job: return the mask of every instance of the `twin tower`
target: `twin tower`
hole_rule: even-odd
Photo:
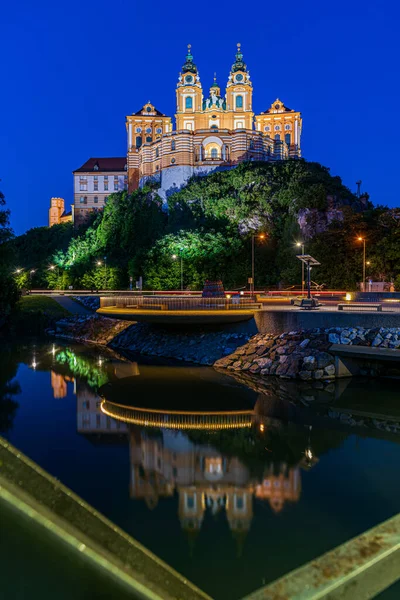
[[[244,161],[282,160],[301,156],[300,143],[302,123],[301,114],[287,107],[278,99],[264,112],[257,115],[253,112],[253,86],[239,43],[234,63],[231,68],[224,97],[215,78],[206,98],[204,93],[197,67],[189,45],[185,62],[179,75],[176,92],[176,129],[173,131],[172,118],[158,111],[149,101],[139,111],[126,118],[128,141],[128,175],[129,189],[133,190],[150,180],[160,183],[159,193],[164,200],[184,185],[192,175],[204,175],[219,169],[231,168]]]

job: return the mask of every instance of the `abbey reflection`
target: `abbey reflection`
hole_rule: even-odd
[[[130,486],[129,491],[131,498],[144,501],[149,509],[154,509],[162,499],[178,495],[178,513],[182,528],[188,532],[200,531],[207,510],[214,514],[225,512],[232,533],[247,532],[252,522],[254,500],[266,503],[275,514],[283,510],[284,506],[298,501],[301,494],[300,468],[290,467],[284,462],[268,463],[261,477],[257,478],[251,475],[247,466],[238,457],[228,457],[211,446],[194,442],[185,433],[175,430],[147,428],[118,421],[100,411],[101,398],[84,385],[77,383],[77,428],[79,433],[90,436],[94,435],[122,436],[129,441],[130,473]]]

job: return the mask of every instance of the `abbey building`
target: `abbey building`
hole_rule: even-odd
[[[274,160],[300,156],[301,114],[287,107],[278,99],[262,113],[255,115],[253,108],[253,86],[239,43],[235,59],[231,68],[224,94],[215,79],[207,93],[203,88],[198,70],[189,45],[185,62],[179,75],[176,90],[176,126],[174,130],[171,117],[160,112],[149,102],[140,110],[126,118],[128,141],[128,183],[131,190],[144,184],[149,178],[158,180],[161,185],[160,193],[164,199],[179,188],[193,175],[205,174],[218,168],[227,168],[248,160]]]
[[[253,85],[239,43],[235,60],[230,70],[224,93],[215,78],[208,92],[203,88],[190,46],[177,83],[176,100],[175,129],[171,117],[161,112],[149,101],[138,111],[126,117],[127,143],[127,158],[92,158],[74,172],[74,220],[78,223],[85,219],[89,212],[100,209],[107,200],[108,193],[127,188],[132,191],[151,180],[159,184],[159,194],[165,202],[169,195],[180,189],[192,175],[204,175],[216,170],[231,168],[243,161],[259,161],[282,160],[301,156],[301,135],[302,123],[301,114],[285,106],[278,98],[263,112],[255,114],[253,110]]]

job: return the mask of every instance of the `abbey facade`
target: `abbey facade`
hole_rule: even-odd
[[[213,171],[231,168],[241,162],[250,160],[267,161],[301,157],[300,143],[302,123],[301,114],[287,107],[278,99],[264,112],[256,115],[253,111],[253,85],[239,43],[235,59],[230,71],[224,96],[215,78],[205,98],[198,70],[189,47],[185,62],[179,75],[176,91],[176,129],[170,117],[162,113],[149,101],[140,110],[126,118],[128,149],[126,157],[91,158],[73,172],[74,180],[74,202],[72,208],[72,218],[76,226],[84,222],[92,212],[97,212],[103,208],[110,193],[128,189],[132,191],[152,180],[159,184],[159,194],[165,202],[169,195],[178,190],[194,175],[204,175]],[[61,222],[61,212],[52,211],[49,223]]]
[[[230,72],[224,96],[215,78],[206,98],[189,44],[186,60],[179,75],[176,91],[176,129],[173,128],[172,118],[158,111],[150,101],[137,112],[126,117],[128,144],[127,166],[129,190],[133,190],[151,180],[160,183],[160,195],[165,200],[172,193],[178,190],[192,175],[203,175],[218,169],[230,168],[243,161],[254,160],[265,161],[301,157],[300,143],[302,123],[301,114],[287,107],[278,99],[264,112],[257,115],[253,112],[253,86],[239,43],[236,56]]]

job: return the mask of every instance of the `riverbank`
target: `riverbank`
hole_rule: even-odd
[[[56,328],[48,332],[69,339],[106,345],[117,350],[214,366],[236,372],[245,372],[262,377],[273,375],[285,379],[299,379],[305,381],[330,381],[338,376],[335,365],[335,357],[330,351],[331,345],[358,346],[398,350],[400,355],[400,328],[318,328],[287,332],[276,335],[269,333],[259,333],[254,336],[228,327],[216,329],[185,328],[185,329],[155,327],[142,323],[132,323],[91,315],[65,318],[57,322]],[[367,376],[377,376],[385,372],[385,366],[378,367],[367,362],[361,368],[361,374]]]

